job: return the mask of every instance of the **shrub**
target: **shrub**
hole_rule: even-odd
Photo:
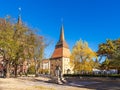
[[[35,74],[35,67],[36,66],[32,65],[28,68],[28,74]]]
[[[42,74],[49,74],[49,70],[47,69],[41,69],[38,71]]]

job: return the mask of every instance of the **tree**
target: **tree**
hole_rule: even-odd
[[[43,42],[44,38],[40,36],[37,36],[36,39],[35,44],[36,42],[34,50],[34,54],[35,68],[35,76],[37,77],[39,73],[40,65],[44,56],[44,55],[45,42],[44,41]]]
[[[12,55],[11,50],[12,45],[13,41],[12,37],[13,39],[13,33],[14,33],[12,24],[8,21],[5,21],[3,18],[4,24],[3,22],[0,26],[0,44],[1,52],[0,52],[3,57],[3,61],[6,62],[3,64],[5,64],[4,68],[5,66],[4,70],[6,78],[7,76],[8,78],[10,74],[9,73],[10,69],[9,71],[9,66],[12,59],[11,58]]]
[[[116,50],[116,46],[114,46],[113,42],[111,40],[107,40],[106,43],[103,43],[99,45],[99,49],[98,49],[97,53],[100,58],[99,62],[100,60],[101,62],[102,57],[107,57],[108,58],[112,57],[112,55],[115,51]]]
[[[116,39],[118,40],[107,40],[106,42],[99,45],[99,48],[97,52],[98,56],[102,57],[106,57],[108,63],[109,61],[109,64],[106,63],[106,65],[105,63],[106,61],[106,60],[103,62],[101,68],[102,66],[107,65],[105,66],[110,68],[109,69],[111,68],[112,69],[116,69],[120,70],[120,39]],[[106,69],[108,69],[109,68],[105,68]]]
[[[84,41],[80,40],[79,41],[78,40],[72,50],[71,59],[71,64],[73,65],[75,73],[76,72],[91,72],[94,67],[95,62],[94,61],[93,59],[97,58],[96,57],[96,53],[91,50],[88,46],[87,42],[82,42]]]
[[[17,75],[18,65],[21,64],[26,60],[31,59],[30,56],[31,55],[30,50],[32,48],[32,44],[34,47],[34,43],[33,44],[29,42],[33,41],[34,42],[32,39],[31,38],[31,32],[28,27],[27,27],[23,25],[15,24],[14,27],[14,33],[13,38],[14,44],[13,42],[14,46],[13,48],[12,46],[13,57],[12,58],[12,62],[14,66],[15,70],[15,77],[17,77]]]
[[[28,28],[30,27],[28,27],[23,24],[18,24],[14,23],[16,24],[10,22],[10,20],[5,20],[4,19],[5,23],[0,24],[0,53],[3,57],[5,64],[6,70],[5,68],[6,73],[5,77],[9,77],[10,66],[14,67],[15,75],[16,78],[17,76],[18,67],[19,65],[24,63],[24,61],[27,61],[27,63],[31,62],[31,60],[35,58],[38,65],[37,67],[37,69],[39,65],[41,60],[42,60],[44,51],[44,44],[45,44],[43,40],[44,40],[42,36],[40,37],[33,32],[34,31]],[[27,71],[26,72],[27,74]]]
[[[103,69],[108,70],[109,70],[110,66],[110,62],[106,57],[106,60],[102,63],[100,67]]]

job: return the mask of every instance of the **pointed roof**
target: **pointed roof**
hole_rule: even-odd
[[[58,43],[57,42],[56,49],[58,47],[62,47],[69,48],[65,40],[64,33],[64,26],[62,24],[60,35]]]
[[[70,51],[68,45],[65,40],[64,33],[64,29],[63,25],[62,25],[60,33],[59,41],[57,43],[55,47],[55,49],[52,55],[51,59],[55,58],[66,57],[70,57]]]
[[[63,23],[61,29],[60,37],[59,41],[64,41],[64,30]]]
[[[22,25],[21,15],[19,15],[18,18],[18,22],[17,23],[18,25]]]

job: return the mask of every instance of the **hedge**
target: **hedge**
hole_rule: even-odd
[[[120,78],[120,74],[108,74],[110,75],[104,74],[65,74],[62,76],[67,77],[107,77]]]

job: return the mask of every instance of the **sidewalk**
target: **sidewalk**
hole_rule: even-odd
[[[43,81],[42,82],[43,79],[43,77],[41,81],[41,78],[40,80],[41,77],[38,78],[35,78],[31,77],[33,78],[29,77],[23,77],[21,78],[10,78],[8,79],[0,78],[0,90],[89,90],[91,89],[76,87],[64,85],[60,85],[51,83],[47,83]]]

